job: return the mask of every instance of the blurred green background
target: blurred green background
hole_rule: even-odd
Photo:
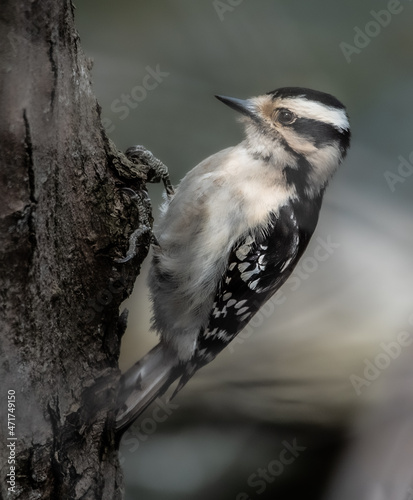
[[[165,421],[155,422],[151,410],[125,437],[122,448],[128,499],[142,498],[150,500],[190,499],[297,498],[320,498],[347,443],[347,431],[364,411],[387,398],[381,382],[390,376],[399,359],[395,359],[357,393],[350,376],[363,376],[366,359],[373,362],[382,349],[381,342],[392,342],[402,330],[413,334],[412,267],[413,235],[412,211],[413,165],[399,172],[399,164],[413,152],[413,3],[409,1],[350,0],[345,2],[260,0],[189,1],[185,0],[131,1],[85,0],[76,4],[76,20],[84,52],[94,60],[93,79],[107,133],[121,150],[135,144],[143,144],[167,164],[174,184],[191,168],[207,156],[242,140],[242,131],[233,112],[214,99],[214,93],[244,98],[285,86],[304,86],[332,93],[348,107],[354,138],[348,158],[327,191],[316,237],[337,244],[328,259],[314,263],[314,253],[321,240],[314,238],[304,257],[297,286],[286,283],[282,291],[285,300],[219,358],[199,373],[173,403],[178,406],[164,412]],[[144,276],[140,276],[127,307],[132,311],[121,362],[126,369],[157,341],[149,332],[149,307]],[[263,492],[251,478],[259,468],[272,470],[286,444],[295,441],[305,448],[279,475],[268,473]],[[161,186],[149,186],[154,209],[161,203]]]

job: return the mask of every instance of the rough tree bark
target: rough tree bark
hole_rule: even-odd
[[[4,498],[116,499],[122,497],[122,476],[117,457],[117,444],[112,431],[113,407],[119,375],[117,363],[120,340],[126,318],[119,318],[119,304],[130,292],[149,245],[149,235],[144,236],[137,257],[130,263],[118,266],[113,260],[126,252],[129,234],[151,213],[139,213],[134,202],[120,188],[125,175],[138,191],[142,186],[145,174],[112,147],[101,125],[99,107],[91,90],[88,61],[82,53],[74,26],[73,6],[69,0],[7,0],[2,3],[0,17],[0,187],[0,296],[1,305],[0,328],[0,496]]]

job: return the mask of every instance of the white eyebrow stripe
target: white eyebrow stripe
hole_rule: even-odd
[[[312,119],[324,122],[330,124],[340,130],[349,130],[349,122],[345,110],[324,105],[320,103],[308,100],[303,97],[299,97],[295,98],[290,98],[280,99],[280,105],[287,108],[292,111],[300,117]]]

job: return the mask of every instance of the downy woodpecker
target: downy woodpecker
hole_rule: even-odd
[[[148,281],[153,305],[153,328],[160,334],[160,343],[123,376],[116,422],[117,430],[125,429],[156,397],[164,392],[176,379],[181,378],[174,395],[201,367],[212,361],[247,324],[260,308],[286,281],[306,248],[317,223],[323,195],[328,182],[344,158],[350,143],[350,129],[345,107],[332,95],[304,88],[287,87],[245,100],[228,97],[215,96],[221,101],[241,114],[246,136],[241,143],[210,156],[189,172],[163,206],[160,220],[155,231],[156,243],[153,247],[153,259]]]

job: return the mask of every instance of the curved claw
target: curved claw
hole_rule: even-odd
[[[125,154],[129,160],[135,163],[141,163],[149,167],[149,171],[147,173],[147,182],[158,182],[162,180],[168,197],[171,198],[174,194],[174,190],[169,178],[168,168],[147,149],[140,145],[136,145],[128,148],[125,153]]]
[[[127,262],[134,258],[137,255],[138,241],[144,233],[150,232],[151,236],[151,242],[155,242],[156,245],[156,240],[153,234],[148,220],[144,219],[141,223],[140,227],[131,234],[129,238],[129,247],[125,257],[119,258],[114,259],[115,262],[122,264]],[[145,201],[150,201],[148,193],[145,189],[140,190],[139,193],[129,187],[124,186],[121,189],[122,192],[127,193],[130,197],[130,199],[135,201],[138,208],[140,214],[144,214],[145,210],[143,206]]]
[[[121,186],[121,191],[122,191],[131,195],[131,199],[138,199],[139,197],[137,193],[131,188],[123,186],[122,188]]]
[[[145,225],[143,225],[134,231],[131,235],[129,239],[129,247],[127,251],[126,256],[122,258],[118,258],[114,259],[114,262],[122,264],[127,262],[133,258],[137,255],[138,240],[144,233],[151,232],[151,228]]]

